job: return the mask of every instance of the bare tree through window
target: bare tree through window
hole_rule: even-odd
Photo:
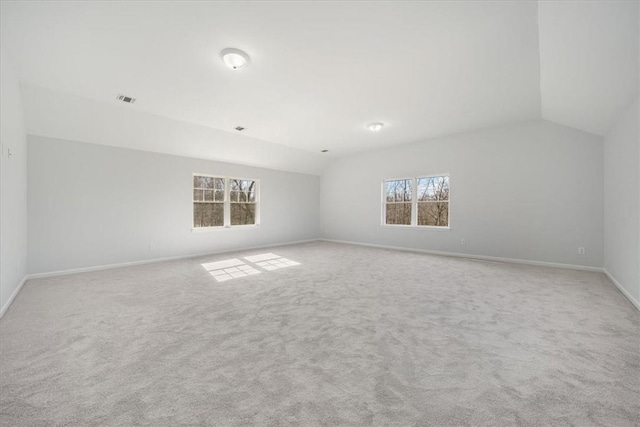
[[[255,225],[257,221],[257,212],[258,190],[257,181],[253,180],[228,178],[200,175],[193,175],[193,228],[216,227],[224,227],[242,225]]]
[[[224,179],[215,177],[205,176],[193,176],[193,208],[194,218],[193,223],[194,227],[212,227],[224,225],[224,204],[225,196]]]
[[[434,177],[417,178],[418,194],[418,212],[417,221],[418,225],[427,226],[448,226],[449,222],[449,181],[448,176],[432,176]]]
[[[444,175],[440,176],[434,176],[384,181],[384,224],[391,225],[406,225],[440,227],[449,227],[449,199],[450,193],[449,176]]]
[[[249,180],[232,179],[230,182],[230,207],[231,225],[244,225],[255,224],[256,203],[255,190],[255,181]]]
[[[385,209],[385,223],[390,224],[411,225],[412,209],[412,179],[404,179],[402,180],[385,181],[386,196]]]

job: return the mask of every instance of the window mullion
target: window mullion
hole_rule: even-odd
[[[260,183],[256,179],[254,187],[254,203],[255,221],[255,225],[260,225],[260,204],[258,199],[260,192],[260,188],[259,190]]]
[[[418,209],[417,201],[418,197],[417,196],[417,178],[412,178],[412,204],[411,225],[416,227],[417,223],[417,207]]]
[[[224,206],[224,227],[230,227],[231,223],[230,214],[231,209],[230,208],[230,181],[227,177],[224,181],[225,183]]]

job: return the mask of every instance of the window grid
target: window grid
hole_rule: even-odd
[[[259,226],[259,180],[232,178],[199,174],[193,174],[193,219],[192,228],[197,229],[210,229],[249,226]]]
[[[450,229],[450,187],[448,174],[438,174],[440,175],[421,176],[413,178],[402,178],[382,181],[382,225],[391,226]],[[399,188],[402,197],[397,196]],[[399,205],[405,206],[399,209]]]
[[[246,224],[246,220],[253,217],[255,223],[256,207],[255,188],[256,184],[256,180],[231,179],[229,182],[230,201],[229,208],[230,212],[229,216],[230,220],[230,225],[235,225]]]

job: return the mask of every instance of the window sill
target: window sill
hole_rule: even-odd
[[[227,226],[205,227],[192,227],[191,231],[197,233],[202,232],[219,231],[224,230],[247,229],[255,229],[261,226],[258,224],[254,224],[250,225],[241,225]]]
[[[391,224],[381,224],[381,227],[397,228],[402,229],[421,229],[428,230],[447,231],[451,231],[451,227],[449,226],[445,227],[443,226],[417,226],[411,225]]]

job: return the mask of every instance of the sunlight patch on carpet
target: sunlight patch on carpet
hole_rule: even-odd
[[[301,265],[299,263],[285,258],[279,258],[275,259],[266,261],[258,262],[255,264],[268,271],[270,271],[288,267],[297,265]]]
[[[244,257],[244,261],[238,258],[206,263],[201,264],[211,275],[217,282],[222,282],[234,279],[254,275],[262,273],[257,267],[267,271],[271,271],[293,266],[300,265],[300,263],[280,256],[272,253],[263,254]]]

